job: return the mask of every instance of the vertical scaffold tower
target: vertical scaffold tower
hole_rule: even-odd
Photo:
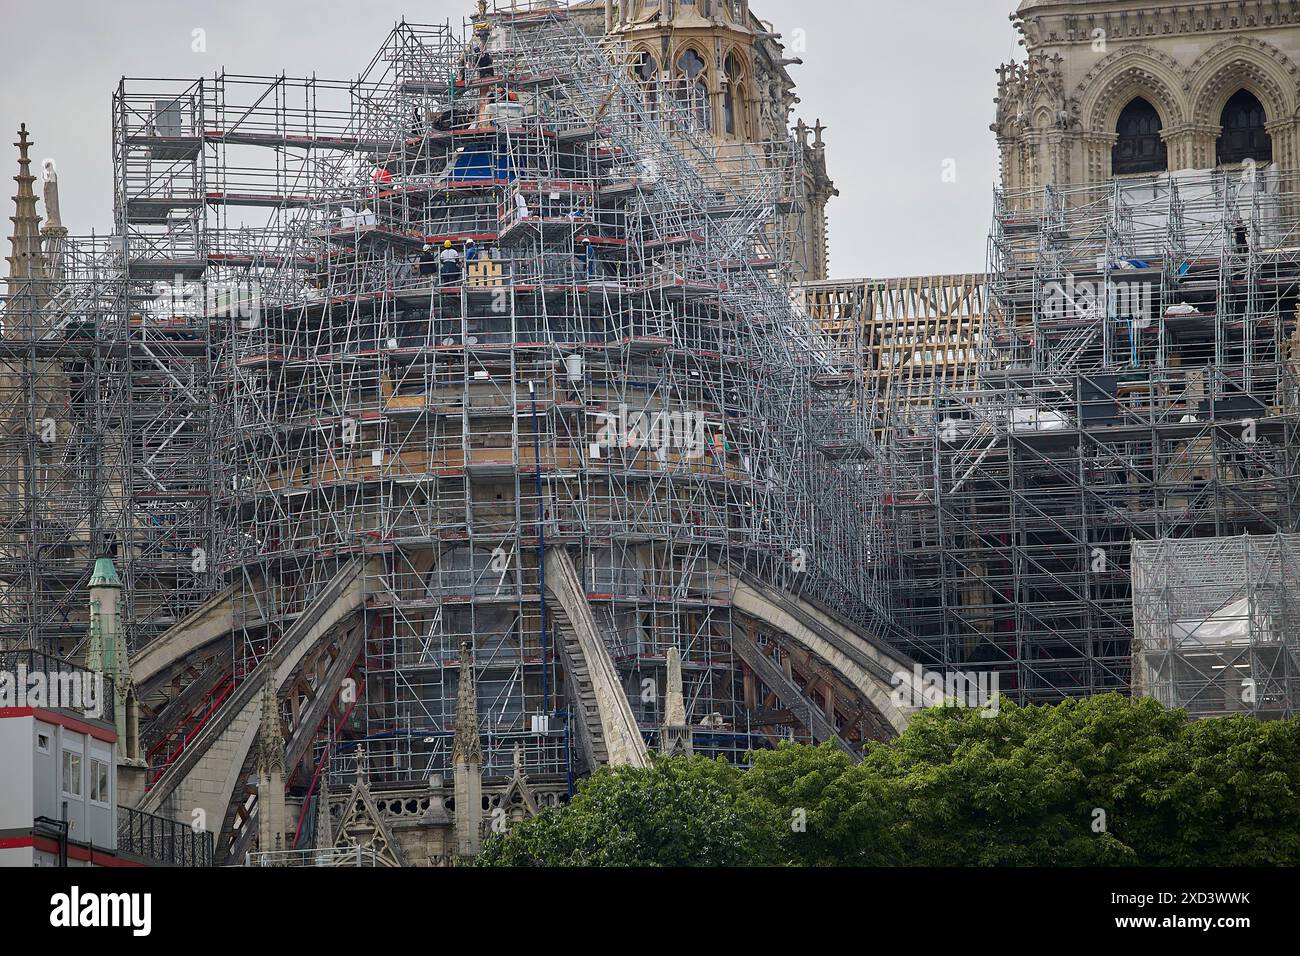
[[[1133,613],[1132,542],[1294,533],[1300,520],[1300,352],[1295,315],[1300,297],[1300,228],[1296,174],[1270,167],[1237,171],[1188,171],[1065,190],[1050,187],[1024,194],[998,194],[990,245],[989,296],[978,374],[967,387],[940,389],[933,411],[887,439],[898,452],[898,519],[892,524],[905,565],[902,619],[915,637],[912,651],[947,668],[999,670],[1003,691],[1027,702],[1131,689]]]
[[[1195,717],[1247,714],[1262,719],[1287,719],[1300,712],[1300,535],[1242,536],[1237,537],[1136,542],[1133,549],[1134,663],[1134,693],[1154,697],[1168,706],[1184,708]]]
[[[114,169],[116,229],[114,256],[121,273],[114,340],[118,390],[111,412],[121,451],[112,458],[103,479],[110,499],[118,504],[111,515],[108,546],[124,582],[123,617],[129,645],[137,648],[182,620],[211,594],[217,583],[213,502],[215,451],[212,441],[212,385],[214,276],[209,275],[209,237],[221,199],[206,187],[207,121],[211,108],[211,85],[204,82],[122,81],[113,98]]]

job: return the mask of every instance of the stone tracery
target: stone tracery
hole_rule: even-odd
[[[1026,61],[1000,67],[996,131],[1002,156],[1004,188],[1013,192],[1053,183],[1060,186],[1104,182],[1114,174],[1112,155],[1120,112],[1138,96],[1150,102],[1159,114],[1169,169],[1208,168],[1216,165],[1224,105],[1242,89],[1258,99],[1266,115],[1272,162],[1293,169],[1297,161],[1297,81],[1300,77],[1300,40],[1292,11],[1279,12],[1275,5],[1247,3],[1210,14],[1204,4],[1178,3],[1153,11],[1114,11],[1110,5],[1025,0],[1013,18],[1029,52]],[[1270,150],[1258,149],[1268,162]]]

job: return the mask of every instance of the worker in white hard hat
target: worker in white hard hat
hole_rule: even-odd
[[[419,261],[419,275],[423,277],[430,277],[436,275],[438,271],[438,256],[432,245],[426,243],[423,246]]]
[[[596,254],[594,245],[590,238],[584,237],[577,252],[576,257],[582,278],[585,282],[592,278],[596,270]]]

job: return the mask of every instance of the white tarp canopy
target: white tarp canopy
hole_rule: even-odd
[[[1252,611],[1249,598],[1242,598],[1215,611],[1205,619],[1173,621],[1173,633],[1178,646],[1193,645],[1206,647],[1244,645],[1251,643],[1251,627]],[[1265,633],[1271,632],[1271,628],[1265,618]]]

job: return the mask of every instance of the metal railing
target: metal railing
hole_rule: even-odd
[[[127,807],[118,807],[117,853],[134,856],[160,866],[204,867],[213,865],[214,840],[212,832],[196,831],[187,824]]]
[[[247,858],[246,866],[257,867],[384,867],[374,849],[354,846],[251,853]]]

